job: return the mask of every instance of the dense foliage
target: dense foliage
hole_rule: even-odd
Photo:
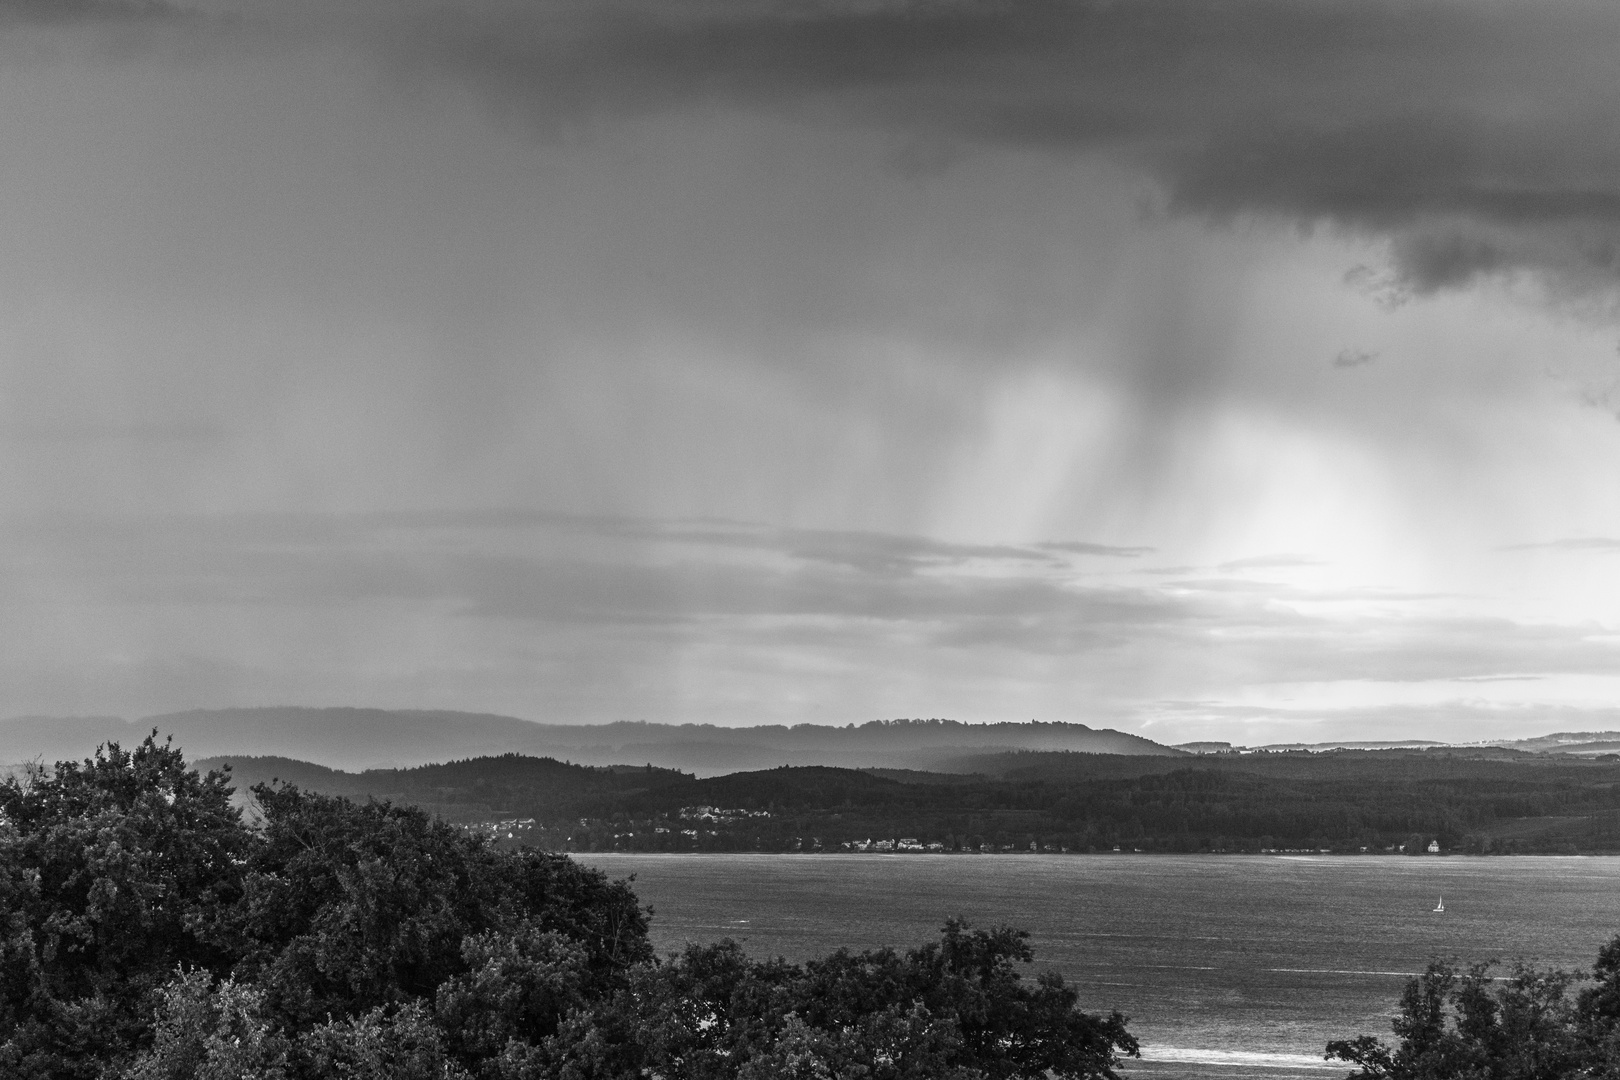
[[[1077,1010],[1075,992],[1055,973],[1045,973],[1032,985],[1022,980],[1013,965],[1033,959],[1021,931],[971,931],[951,921],[939,942],[900,954],[888,949],[853,954],[843,950],[800,967],[783,961],[751,962],[733,942],[691,947],[666,965],[641,967],[609,1009],[577,1015],[556,1075],[569,1078],[651,1076],[754,1080],[782,1077],[863,1077],[922,1080],[1112,1076],[1117,1052],[1136,1053],[1122,1016],[1096,1017]]]
[[[732,942],[698,946],[659,962],[648,945],[647,916],[628,887],[559,855],[502,848],[418,809],[262,785],[255,787],[258,821],[244,825],[224,774],[189,771],[180,753],[149,738],[131,752],[110,744],[91,761],[32,770],[0,787],[0,1075],[18,1080],[305,1080],[344,1076],[364,1080],[630,1080],[758,1080],[765,1077],[992,1080],[1111,1077],[1119,1056],[1137,1050],[1122,1017],[1083,1014],[1072,990],[1056,974],[1025,981],[1017,966],[1033,959],[1022,933],[948,924],[940,941],[910,951],[840,952],[805,965],[748,959]]]
[[[843,842],[911,837],[952,850],[1040,850],[1255,851],[1271,848],[1378,852],[1437,839],[1442,850],[1476,853],[1620,853],[1620,762],[1481,749],[1268,753],[1181,758],[1029,753],[986,757],[980,763],[996,774],[961,776],[812,767],[781,768],[700,779],[663,769],[596,769],[516,755],[408,769],[342,774],[298,763],[238,761],[238,768],[268,776],[308,772],[307,787],[428,804],[451,819],[534,818],[537,843],[560,850],[814,850],[836,850]],[[681,811],[702,805],[746,812],[700,822]]]
[[[1516,964],[1505,977],[1492,976],[1493,965],[1481,964],[1459,971],[1454,965],[1436,962],[1406,985],[1392,1029],[1398,1042],[1392,1047],[1371,1036],[1333,1042],[1327,1046],[1327,1059],[1350,1062],[1358,1067],[1348,1080],[1616,1080],[1620,1077],[1620,940],[1620,936],[1601,949],[1591,977]]]

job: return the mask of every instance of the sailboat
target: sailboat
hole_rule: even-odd
[[[1443,900],[1443,896],[1441,896],[1437,905],[1433,910],[1437,913],[1443,913],[1445,910]]]

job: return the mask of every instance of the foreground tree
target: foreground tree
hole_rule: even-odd
[[[1032,983],[1023,980],[1015,965],[1033,960],[1025,932],[1008,929],[974,930],[951,920],[939,941],[901,954],[889,948],[855,954],[843,950],[800,967],[781,960],[752,961],[731,941],[691,947],[665,964],[638,969],[629,987],[597,1010],[577,1012],[524,1076],[556,1075],[576,1080],[656,1075],[681,1080],[860,1077],[881,1080],[990,1080],[1113,1078],[1121,1056],[1139,1053],[1122,1015],[1087,1015],[1077,1007],[1077,994],[1057,973],[1045,972]]]
[[[160,993],[151,1046],[122,1072],[121,1080],[287,1080],[288,1043],[271,1032],[264,1010],[262,992],[227,979],[217,987],[203,969],[182,970]]]
[[[1620,935],[1600,949],[1592,974],[1595,985],[1581,991],[1576,1006],[1575,1026],[1588,1076],[1598,1080],[1620,1080]]]
[[[550,933],[580,949],[579,992],[597,996],[621,986],[629,966],[652,958],[645,913],[628,887],[562,857],[528,850],[503,851],[415,808],[352,802],[281,787],[254,788],[263,816],[262,832],[244,873],[242,897],[225,918],[238,975],[262,987],[278,1020],[300,1032],[327,1017],[432,1000],[441,986],[481,961],[465,952],[465,942],[482,934],[525,941],[528,935]]]
[[[243,869],[254,838],[242,826],[224,774],[187,771],[181,752],[149,738],[131,752],[112,745],[84,764],[61,763],[51,774],[36,766],[0,785],[0,911],[5,912],[0,960],[0,1075],[21,1078],[93,1077],[103,1059],[117,1056],[147,1035],[156,995],[181,964],[218,974],[226,974],[233,958],[213,940],[221,914],[242,896]]]
[[[244,826],[224,772],[198,777],[178,750],[149,737],[131,752],[110,744],[88,761],[27,770],[0,785],[0,1076],[21,1080],[100,1077],[140,1062],[145,1075],[192,1075],[204,1060],[229,1060],[176,1033],[221,1024],[261,1023],[268,1047],[287,1046],[287,1062],[268,1056],[262,1068],[325,1076],[304,1039],[321,1027],[325,1059],[338,1071],[365,1071],[332,1050],[344,1039],[360,1047],[379,1030],[396,1036],[432,1013],[437,993],[483,963],[481,950],[520,947],[537,933],[573,957],[570,986],[553,1011],[623,987],[631,966],[651,960],[644,913],[629,888],[558,855],[494,850],[486,841],[413,809],[309,795],[289,786],[255,788],[262,817],[256,829]],[[557,1027],[555,1015],[523,1029],[542,1038]],[[457,1033],[433,1028],[433,1048]]]
[[[1017,967],[1033,960],[1025,933],[948,924],[940,940],[911,951],[840,952],[805,965],[751,960],[731,941],[695,947],[659,963],[647,942],[647,916],[628,887],[558,855],[504,850],[413,808],[324,797],[281,785],[255,787],[260,819],[249,829],[231,804],[227,776],[187,771],[179,751],[149,738],[130,753],[112,744],[85,763],[30,770],[0,787],[0,1076],[18,1080],[515,1080],[661,1077],[665,1080],[843,1080],[1008,1080],[1112,1078],[1120,1056],[1138,1051],[1122,1017],[1087,1015],[1059,975],[1025,980]]]
[[[1325,1057],[1357,1065],[1349,1080],[1562,1080],[1578,1078],[1620,1079],[1620,940],[1620,936],[1601,949],[1588,987],[1573,995],[1570,990],[1589,976],[1516,964],[1504,978],[1491,975],[1495,965],[1480,964],[1461,971],[1449,964],[1437,962],[1406,984],[1392,1028],[1397,1040],[1394,1047],[1368,1035],[1329,1043]]]

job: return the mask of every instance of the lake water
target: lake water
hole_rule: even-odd
[[[635,874],[634,889],[655,911],[651,934],[661,953],[694,941],[733,937],[758,956],[781,955],[799,961],[841,947],[911,946],[933,938],[946,918],[957,914],[977,926],[1008,924],[1030,930],[1038,964],[1054,966],[1079,988],[1084,1009],[1125,1012],[1145,1054],[1126,1071],[1145,1080],[1197,1077],[1333,1078],[1350,1070],[1320,1057],[1327,1041],[1368,1032],[1385,1038],[1403,982],[1434,957],[1525,959],[1570,968],[1590,966],[1599,946],[1620,932],[1620,858],[1315,857],[1100,855],[648,855],[580,854],[573,857],[618,877]],[[1443,894],[1446,911],[1432,911]]]

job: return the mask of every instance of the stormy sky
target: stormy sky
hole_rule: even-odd
[[[1163,739],[1489,738],[1620,725],[1620,4],[1314,0],[732,3],[353,0],[0,0],[0,714],[146,713],[193,707],[276,704],[465,708],[560,722],[840,723],[896,716],[1079,721]]]

